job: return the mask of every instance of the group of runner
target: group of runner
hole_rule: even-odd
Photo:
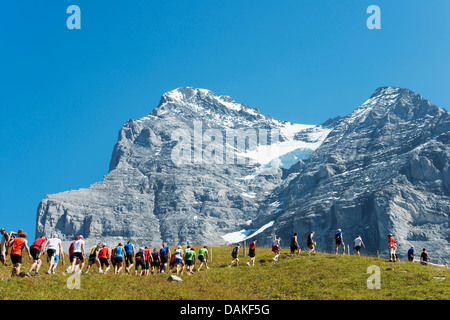
[[[393,262],[400,261],[397,252],[397,245],[392,234],[388,234],[388,241],[389,261]],[[334,236],[335,244],[335,254],[339,254],[339,249],[342,248],[342,254],[345,254],[345,246],[343,238],[343,234],[341,229],[338,229]],[[296,231],[290,241],[290,258],[296,253],[299,258],[301,250],[298,241],[298,235]],[[281,243],[281,237],[277,236],[272,243],[272,251],[275,255],[272,260],[277,262],[280,255]],[[309,256],[315,252],[316,243],[313,238],[316,232],[311,231],[306,240],[307,246],[309,250],[306,254]],[[353,240],[353,249],[359,257],[360,255],[361,247],[365,248],[365,245],[360,234]],[[257,239],[253,239],[249,246],[249,255],[250,259],[246,264],[254,266],[255,258],[255,246],[258,241]],[[239,265],[238,253],[243,244],[239,243],[232,249],[232,260],[228,267],[232,267],[233,264]],[[427,264],[427,262],[431,260],[425,248],[424,249],[420,256],[420,260],[422,264]],[[407,253],[408,257],[408,261],[414,261],[414,246],[411,246]]]
[[[157,273],[165,273],[169,267],[168,274],[175,269],[177,274],[182,274],[186,271],[188,275],[192,275],[197,259],[200,263],[197,272],[204,266],[208,269],[208,251],[207,246],[200,248],[197,254],[194,248],[188,245],[185,250],[179,245],[172,254],[169,246],[165,242],[160,249],[155,248],[151,249],[147,246],[136,249],[130,240],[127,244],[118,243],[115,247],[110,248],[104,243],[98,243],[90,249],[86,268],[84,272],[88,273],[94,263],[98,268],[98,272],[106,274],[112,266],[115,274],[120,273],[124,267],[126,273],[130,274],[134,265],[134,274],[144,276]],[[54,274],[59,261],[64,265],[64,257],[61,239],[55,233],[48,240],[44,235],[35,240],[29,248],[27,239],[27,235],[23,230],[7,233],[3,227],[0,231],[1,235],[0,246],[0,261],[5,265],[9,249],[13,266],[12,275],[19,275],[22,262],[22,253],[24,249],[33,263],[25,276],[30,276],[33,271],[35,276],[39,276],[39,271],[42,265],[41,255],[47,252],[48,266],[47,274]],[[86,262],[86,250],[83,235],[78,235],[69,247],[69,256],[70,264],[66,271],[67,273],[82,272]],[[390,261],[395,262],[399,260],[397,253],[397,245],[393,236],[388,234],[388,247]],[[290,241],[290,258],[296,253],[299,257],[301,251],[298,241],[298,234],[294,233]],[[342,231],[338,229],[334,237],[336,246],[334,253],[338,254],[340,247],[345,255],[345,248]],[[246,265],[255,265],[257,239],[253,239],[249,246],[249,260]],[[277,261],[280,255],[281,243],[281,237],[275,237],[272,247],[274,255],[273,261]],[[308,236],[306,241],[308,249],[307,255],[314,253],[316,244],[313,238],[316,232],[312,231]],[[239,266],[239,251],[242,246],[239,242],[232,250],[232,260],[229,265],[230,268],[234,263]],[[361,248],[366,246],[359,234],[353,241],[353,248],[359,257]],[[424,264],[431,260],[424,247],[420,260]],[[414,245],[408,251],[408,261],[414,261]]]
[[[193,273],[196,261],[200,262],[197,272],[201,270],[204,265],[209,270],[207,263],[208,257],[207,245],[199,249],[198,256],[193,247],[188,245],[184,250],[179,245],[173,255],[165,242],[160,249],[155,248],[151,250],[148,246],[136,248],[130,241],[126,244],[119,243],[114,247],[110,248],[104,243],[98,243],[91,248],[87,259],[84,237],[79,234],[71,244],[69,248],[69,256],[70,264],[65,273],[82,272],[87,260],[87,265],[84,272],[88,273],[94,264],[98,267],[98,272],[106,274],[112,266],[116,275],[124,268],[126,273],[130,274],[134,265],[134,274],[143,276],[156,273],[165,273],[169,265],[168,274],[175,268],[178,275],[186,271],[188,276]],[[48,268],[47,274],[54,274],[60,260],[64,266],[64,257],[61,239],[55,233],[48,240],[44,235],[35,240],[32,245],[28,247],[27,235],[23,230],[7,233],[3,227],[0,231],[1,235],[0,248],[0,261],[6,266],[6,255],[10,254],[13,266],[12,276],[19,275],[22,263],[22,254],[24,249],[33,263],[25,276],[30,276],[34,270],[34,276],[39,276],[39,271],[42,265],[41,255],[47,252]]]

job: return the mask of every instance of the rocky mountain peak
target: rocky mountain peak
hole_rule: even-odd
[[[216,118],[221,116],[257,119],[267,118],[269,116],[264,116],[259,110],[237,102],[230,97],[225,95],[218,96],[210,90],[190,87],[181,87],[165,93],[164,93],[157,108],[152,111],[151,115],[163,117],[169,117],[175,115],[191,118],[193,116],[201,116],[205,118]]]

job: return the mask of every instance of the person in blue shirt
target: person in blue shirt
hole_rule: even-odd
[[[124,247],[125,253],[125,264],[126,268],[125,269],[127,273],[130,273],[130,269],[132,268],[134,264],[134,260],[135,250],[133,245],[130,240]]]
[[[345,247],[343,239],[343,237],[341,229],[336,230],[339,231],[335,234],[336,250],[336,254],[338,254],[339,247],[341,247],[342,245],[343,250],[343,254],[345,254]]]
[[[409,249],[407,254],[408,256],[408,261],[413,262],[414,260],[414,246],[412,245],[410,249]]]
[[[165,273],[167,267],[167,263],[170,259],[171,255],[170,247],[165,243],[163,243],[163,247],[160,250],[160,261],[161,259],[160,267],[160,271],[161,273]]]
[[[120,273],[121,270],[123,266],[123,262],[125,253],[125,250],[122,244],[123,243],[119,243],[117,247],[115,249],[115,254],[114,261],[115,259],[114,269],[114,273],[116,274]]]

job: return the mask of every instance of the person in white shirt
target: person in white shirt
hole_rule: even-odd
[[[276,237],[275,240],[272,245],[272,251],[274,252],[275,256],[272,260],[277,261],[280,254],[280,252],[281,244],[280,246],[281,237]]]
[[[0,260],[4,266],[5,264],[6,266],[6,248],[10,238],[9,234],[6,232],[4,228],[3,227],[0,231],[1,235],[0,246]]]
[[[356,250],[358,256],[360,256],[360,250],[362,245],[365,249],[365,246],[360,235],[359,234],[355,240],[354,239],[353,246],[353,250]]]
[[[181,246],[178,246],[174,253],[175,258],[174,265],[176,266],[177,274],[178,275],[182,270],[184,266],[184,254]]]
[[[52,238],[51,238],[47,241],[46,252],[47,250],[48,259],[50,259],[49,264],[49,268],[47,272],[47,274],[55,273],[55,271],[57,263],[57,259],[61,256],[61,260],[63,265],[64,265],[64,256],[62,247],[62,243],[61,239],[59,239],[57,234],[53,234]]]
[[[78,239],[74,242],[73,251],[73,257],[74,257],[72,262],[71,269],[70,269],[72,272],[75,271],[75,265],[81,264],[80,265],[79,273],[83,269],[84,265],[85,247],[84,239],[82,235],[80,235]]]

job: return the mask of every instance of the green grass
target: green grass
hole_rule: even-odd
[[[425,266],[404,261],[393,263],[374,257],[347,255],[339,255],[320,253],[310,256],[305,255],[289,257],[287,248],[282,250],[280,260],[276,262],[272,261],[273,254],[269,248],[257,248],[256,264],[253,268],[246,265],[249,257],[240,256],[240,265],[228,268],[231,258],[231,247],[213,247],[213,261],[209,263],[210,269],[197,272],[190,276],[179,275],[184,280],[180,283],[167,281],[169,274],[159,274],[142,277],[124,274],[114,275],[112,268],[107,275],[99,274],[96,266],[92,267],[89,275],[82,274],[80,280],[80,289],[67,289],[67,281],[70,275],[64,273],[67,266],[59,265],[55,275],[44,274],[48,267],[46,256],[42,256],[43,264],[40,271],[41,277],[23,277],[31,263],[26,256],[21,271],[22,277],[10,277],[12,266],[8,255],[8,266],[0,266],[0,289],[3,293],[1,299],[28,299],[41,300],[54,299],[71,300],[76,299],[113,300],[117,299],[134,300],[177,300],[181,299],[196,300],[335,300],[378,300],[417,299],[448,300],[450,296],[449,278],[450,274],[448,269],[431,266]],[[381,289],[367,289],[367,280],[369,276],[366,269],[371,265],[379,266],[381,273]],[[444,281],[434,277],[445,277]]]

